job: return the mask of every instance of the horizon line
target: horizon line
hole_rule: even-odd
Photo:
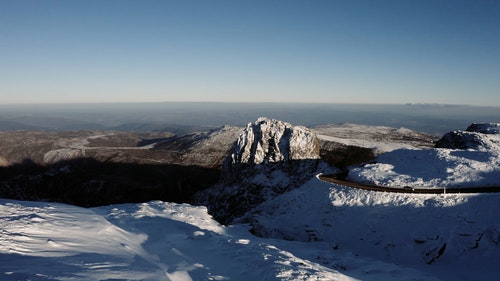
[[[118,101],[94,102],[90,101],[88,102],[24,102],[0,103],[0,106],[53,106],[76,105],[121,105],[144,104],[271,104],[310,105],[391,105],[395,106],[399,105],[408,106],[460,106],[483,107],[500,107],[500,105],[467,104],[440,103],[414,102],[390,103],[364,102],[305,102],[289,101],[285,102],[271,101],[264,101],[260,102],[256,101],[182,101],[126,101],[122,102]]]

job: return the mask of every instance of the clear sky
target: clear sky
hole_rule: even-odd
[[[396,103],[444,103],[500,106],[500,1],[462,0],[439,1],[382,0],[368,1],[347,0],[261,1],[187,0],[137,1],[117,0],[91,1],[0,0],[0,103],[184,101],[247,102]]]

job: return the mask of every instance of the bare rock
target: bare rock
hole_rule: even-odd
[[[232,154],[227,158],[223,173],[226,178],[232,180],[236,179],[241,170],[258,165],[279,164],[291,166],[295,165],[302,160],[316,160],[320,159],[320,147],[318,139],[315,134],[305,127],[292,125],[282,121],[261,117],[253,123],[249,123],[238,139],[234,146]]]

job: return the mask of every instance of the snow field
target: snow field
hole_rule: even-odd
[[[252,236],[245,225],[225,227],[212,220],[205,208],[161,202],[119,205],[89,209],[51,203],[0,200],[0,280],[172,280],[176,281],[193,280],[354,280],[335,270],[297,256],[291,252],[282,249],[280,243],[286,243],[291,250],[305,246],[301,243],[276,241]],[[322,245],[313,245],[310,251],[319,251]]]
[[[86,209],[62,204],[0,200],[0,280],[7,280],[240,280],[494,280],[500,253],[500,223],[497,218],[500,208],[500,194],[437,195],[427,194],[404,194],[366,191],[328,184],[314,178],[301,187],[267,201],[246,216],[251,226],[243,224],[224,226],[213,220],[204,207],[155,201],[141,204],[128,204]],[[249,227],[253,227],[253,231],[268,238],[256,237],[249,233]],[[446,243],[444,253],[439,253]]]
[[[353,181],[390,187],[402,188],[406,186],[418,188],[470,187],[481,187],[500,186],[500,153],[496,151],[463,150],[443,149],[437,148],[435,149],[398,149],[379,155],[375,164],[368,164],[350,169],[348,178]]]
[[[375,273],[387,280],[473,280],[495,280],[497,269],[497,262],[500,258],[500,222],[497,218],[500,208],[500,194],[437,194],[413,194],[378,192],[355,189],[321,182],[317,179],[313,179],[303,186],[266,202],[246,216],[260,235],[267,237],[305,241],[320,241],[327,244],[339,254],[350,253],[361,260],[369,259],[386,264],[370,271],[363,262],[350,260],[344,254],[343,265],[347,270],[342,273],[361,280],[378,280]],[[327,260],[333,257],[325,254],[322,258]]]

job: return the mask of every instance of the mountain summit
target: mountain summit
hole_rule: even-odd
[[[276,196],[299,186],[314,176],[322,162],[320,158],[320,147],[318,139],[315,134],[305,127],[292,125],[282,121],[262,117],[253,123],[249,123],[234,143],[231,154],[227,157],[223,167],[221,180],[219,184],[202,192],[197,203],[207,206],[216,219],[224,223],[228,223],[242,215],[252,208],[268,199]]]
[[[249,168],[254,169],[256,165],[273,165],[287,166],[294,165],[301,160],[315,160],[320,159],[320,147],[318,139],[315,134],[308,129],[302,126],[294,126],[288,123],[278,120],[261,117],[253,123],[249,123],[233,146],[232,153],[226,160],[223,172],[223,177],[228,181],[237,180],[238,176],[242,170]]]
[[[234,152],[231,156],[233,164],[242,163],[251,163],[256,164],[280,162],[292,160],[311,159],[319,159],[319,143],[317,137],[307,128],[300,126],[293,126],[290,124],[282,121],[260,117],[255,123],[249,123],[244,131],[239,137],[235,147]]]

